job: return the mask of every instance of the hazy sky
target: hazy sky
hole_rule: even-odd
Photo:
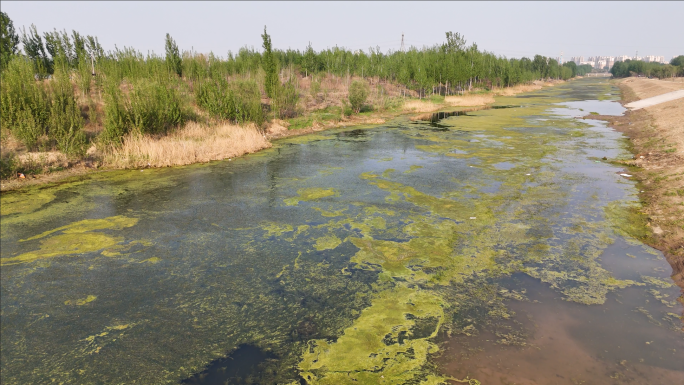
[[[405,44],[419,47],[443,42],[446,31],[460,32],[469,43],[476,42],[480,48],[509,57],[532,56],[537,53],[557,58],[563,50],[566,61],[570,56],[621,55],[664,55],[667,60],[684,52],[682,29],[684,2],[510,2],[222,2],[22,2],[2,1],[1,8],[13,20],[16,30],[35,23],[40,33],[57,28],[97,36],[105,50],[131,45],[145,54],[148,50],[163,54],[165,33],[170,33],[181,48],[225,56],[229,50],[236,52],[245,45],[261,49],[261,34],[266,24],[275,48],[304,49],[310,41],[316,50],[337,45],[353,49],[364,49],[379,46],[383,52],[400,48],[402,32],[405,36]]]

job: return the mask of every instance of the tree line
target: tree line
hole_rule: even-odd
[[[355,51],[339,47],[317,51],[310,45],[303,51],[274,49],[270,36],[264,28],[262,51],[246,47],[222,57],[180,50],[171,36],[166,34],[164,55],[144,54],[129,46],[105,51],[95,36],[56,30],[40,34],[35,26],[17,31],[8,15],[1,12],[0,69],[2,75],[0,115],[4,126],[30,149],[57,148],[67,153],[83,154],[90,141],[97,140],[106,145],[119,145],[126,135],[133,132],[159,134],[190,120],[200,119],[193,106],[197,106],[213,119],[261,124],[271,118],[295,117],[300,94],[296,76],[326,75],[349,79],[353,77],[398,83],[424,97],[434,93],[453,94],[471,89],[510,86],[542,79],[568,79],[585,73],[586,69],[573,63],[560,64],[554,59],[538,55],[532,58],[510,59],[479,49],[475,43],[469,45],[460,33],[446,32],[446,42],[432,46],[384,53],[378,47]],[[103,128],[97,138],[88,138],[82,130],[87,121]],[[360,110],[356,100],[354,110]]]
[[[613,76],[619,78],[634,76],[638,76],[655,77],[660,79],[665,78],[679,76],[684,76],[684,55],[680,55],[675,57],[667,64],[652,62],[647,62],[639,60],[628,60],[616,62],[610,71]]]

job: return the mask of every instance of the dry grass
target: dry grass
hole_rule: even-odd
[[[58,151],[51,151],[47,152],[27,152],[19,155],[15,158],[21,165],[25,167],[32,164],[35,168],[64,167],[67,167],[69,163],[66,155]]]
[[[130,135],[125,139],[122,147],[111,150],[109,154],[105,156],[105,163],[109,166],[118,168],[159,167],[181,165],[218,160],[235,157],[248,153],[252,153],[271,146],[270,142],[252,125],[244,127],[230,124],[224,124],[209,126],[191,122],[181,129],[162,137],[157,137],[137,135]]]
[[[431,112],[436,111],[443,107],[443,105],[434,103],[430,101],[412,100],[408,100],[403,103],[402,108],[403,112]]]
[[[522,84],[511,87],[508,87],[495,91],[496,95],[505,96],[511,96],[516,95],[522,93],[529,92],[541,89],[543,86],[536,84]]]
[[[445,104],[452,106],[484,106],[495,102],[494,96],[490,94],[486,94],[484,95],[475,95],[453,96],[445,96]]]

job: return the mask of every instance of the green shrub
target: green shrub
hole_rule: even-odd
[[[195,88],[195,95],[197,104],[215,118],[223,120],[228,120],[239,123],[249,122],[253,122],[260,125],[265,121],[266,117],[261,104],[261,95],[256,81],[246,80],[234,81],[229,83],[225,78],[218,76],[217,77],[199,82]]]
[[[92,68],[87,58],[82,57],[78,64],[78,83],[79,89],[83,95],[87,96],[90,94],[92,78],[92,74],[91,72]]]
[[[127,115],[124,107],[121,101],[122,96],[118,85],[114,83],[109,83],[104,90],[104,97],[105,101],[104,108],[104,121],[103,123],[104,129],[100,136],[100,140],[107,145],[117,145],[121,144],[124,136],[129,130]]]
[[[181,105],[181,100],[178,93],[174,88],[158,82],[144,81],[139,81],[133,87],[126,105],[126,110],[127,116],[131,129],[135,129],[144,134],[149,133],[154,134],[166,132],[170,128],[184,124],[185,118]]]
[[[52,101],[50,110],[49,125],[49,137],[54,140],[59,150],[67,154],[81,155],[85,153],[86,149],[86,137],[83,131],[84,119],[82,118],[80,109],[76,101],[72,85],[66,72],[60,71],[57,75],[52,88]]]
[[[15,56],[9,63],[7,68],[2,74],[2,80],[0,84],[0,117],[3,127],[7,129],[30,150],[34,150],[40,137],[45,134],[47,122],[50,112],[49,98],[41,84],[35,80],[33,72],[33,64],[23,57]]]
[[[299,93],[294,82],[291,80],[282,85],[277,86],[276,94],[273,103],[272,108],[274,108],[278,117],[282,119],[292,118],[297,115],[297,104],[299,100]]]
[[[342,111],[343,115],[347,117],[352,115],[354,112],[354,111],[351,106],[347,100],[343,100],[343,106]]]
[[[0,154],[0,179],[8,179],[11,177],[16,175],[17,171],[17,163],[15,159],[14,153],[5,151]]]
[[[360,112],[361,108],[367,99],[370,92],[369,87],[365,81],[357,81],[352,82],[349,88],[349,97],[348,95],[350,105],[353,111],[357,113]]]

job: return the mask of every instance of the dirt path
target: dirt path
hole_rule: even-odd
[[[677,91],[669,92],[664,94],[644,99],[634,102],[626,104],[625,107],[635,110],[656,105],[662,103],[677,99],[684,98],[684,90],[679,90]]]
[[[649,224],[653,231],[652,245],[664,252],[673,269],[673,278],[684,290],[684,123],[684,100],[676,99],[656,104],[644,105],[641,109],[629,111],[622,117],[603,117],[616,129],[626,134],[630,139],[635,154],[633,160],[621,161],[626,165],[635,167],[631,171],[640,181],[640,197],[644,205],[644,212],[648,215]],[[684,89],[684,78],[678,78],[673,81],[638,78],[630,78],[617,82],[623,93],[622,104],[629,105],[633,102]]]

